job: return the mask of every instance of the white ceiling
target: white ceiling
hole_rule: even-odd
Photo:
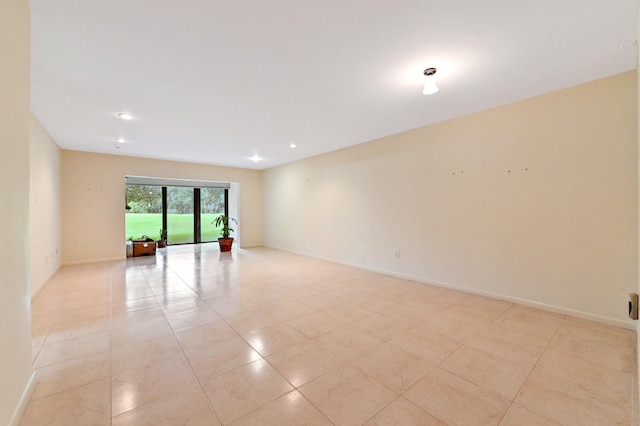
[[[637,0],[320,0],[221,1],[217,0],[32,0],[32,112],[61,147],[65,149],[263,169],[615,74],[636,68]],[[436,66],[439,94],[422,96],[422,71]],[[137,117],[125,122],[115,116],[124,110]],[[116,136],[131,141],[116,149]],[[248,160],[253,154],[264,158],[258,162]],[[295,150],[287,146],[292,142],[299,144]]]

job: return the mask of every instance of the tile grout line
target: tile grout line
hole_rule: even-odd
[[[108,407],[109,411],[109,425],[113,426],[112,403],[113,405],[112,397],[113,393],[112,386],[112,377],[113,373],[112,368],[112,344],[113,322],[113,276],[114,275],[110,274],[109,289],[109,403]],[[125,262],[129,262],[126,259]],[[126,267],[125,270],[126,273]]]
[[[196,372],[191,361],[187,355],[184,347],[170,323],[169,324],[173,335],[181,349],[183,355],[189,365],[194,376],[195,377],[199,387],[206,399],[209,406],[216,417],[221,426],[223,424],[210,399],[203,386],[201,381]],[[180,275],[167,265],[180,279],[182,281],[196,294],[197,298],[208,306],[202,299],[199,294],[192,289],[180,276]],[[163,314],[167,320],[167,317],[166,313],[163,310]],[[208,307],[214,312],[213,308]]]
[[[568,318],[564,314],[561,322],[552,335],[534,364],[531,369],[529,373],[525,379],[522,383],[513,399],[512,405],[515,404],[539,415],[554,422],[559,423],[553,419],[549,419],[549,417],[544,414],[532,409],[528,407],[525,407],[515,402],[527,382],[533,373],[536,367],[548,349],[551,343],[558,333],[558,332],[567,319]]]
[[[468,347],[467,344],[470,340],[477,336],[484,330],[488,329],[491,324],[496,324],[499,319],[507,315],[508,312],[515,308],[518,304],[511,304],[511,306],[497,317],[490,321],[475,333],[463,341],[457,349],[453,351],[444,359],[438,364],[436,364],[434,368],[439,368],[461,379],[497,396],[498,397],[508,401],[509,405],[498,422],[498,426],[502,421],[513,405],[518,395],[544,352],[557,332],[560,326],[556,330],[545,347],[522,383],[511,401],[507,398],[468,380],[468,379],[446,369],[442,367],[443,364],[457,353],[460,349]],[[492,357],[507,360],[500,356],[488,353],[479,349],[471,348],[472,349],[482,352]]]

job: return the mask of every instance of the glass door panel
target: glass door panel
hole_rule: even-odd
[[[225,199],[224,194],[226,190],[219,188],[200,188],[200,194],[201,200],[200,204],[201,210],[201,242],[207,242],[216,241],[221,235],[218,228],[216,228],[214,223],[217,216],[224,213],[225,209],[224,203]]]
[[[166,222],[168,244],[180,244],[216,241],[221,235],[220,229],[214,225],[216,216],[226,213],[226,188],[206,188],[158,186],[131,184],[126,184],[126,197],[127,209],[125,218],[127,238],[137,239],[145,235],[157,241],[160,237],[160,232]]]
[[[170,244],[194,243],[194,192],[193,188],[183,187],[167,187],[167,220],[168,242]]]
[[[126,239],[138,239],[145,235],[155,240],[159,238],[162,225],[162,186],[138,185],[128,184],[126,187],[126,210],[125,219]]]

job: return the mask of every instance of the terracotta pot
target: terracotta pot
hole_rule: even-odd
[[[227,252],[231,251],[232,246],[234,239],[235,238],[218,238],[221,253],[222,252]]]

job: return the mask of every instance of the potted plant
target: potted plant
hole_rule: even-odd
[[[231,221],[237,224],[237,221],[233,218],[224,215],[220,215],[211,223],[214,223],[216,227],[221,227],[222,238],[218,238],[221,253],[222,252],[227,252],[231,251],[232,244],[234,239],[230,235],[231,232],[235,232],[234,229],[229,226],[230,221]]]
[[[158,241],[157,242],[157,247],[159,248],[163,248],[167,246],[167,229],[163,228],[161,229],[160,230],[160,237]]]

